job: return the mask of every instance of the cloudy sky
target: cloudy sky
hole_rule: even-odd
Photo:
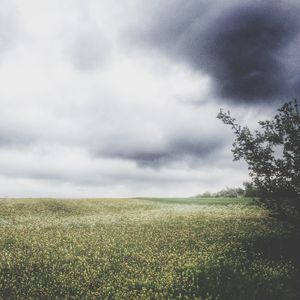
[[[272,116],[281,103],[300,95],[300,52],[299,1],[261,0],[243,1],[165,0],[153,1],[131,0],[114,1],[106,0],[0,0],[0,197],[48,197],[165,196],[191,196],[208,190],[213,191],[226,187],[240,186],[247,178],[247,166],[242,162],[233,162],[230,150],[233,138],[232,131],[215,118],[220,108],[228,109],[242,123],[254,128],[258,120]]]

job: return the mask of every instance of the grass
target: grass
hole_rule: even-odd
[[[133,199],[82,199],[78,200],[34,199],[0,199],[0,299],[208,299],[278,300],[299,299],[297,288],[299,284],[297,238],[292,227],[270,217],[265,210],[254,205],[249,199],[199,199],[193,198],[181,199],[137,198]]]

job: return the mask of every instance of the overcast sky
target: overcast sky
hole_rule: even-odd
[[[216,116],[220,108],[230,109],[239,122],[254,128],[257,121],[272,116],[281,103],[300,95],[300,58],[299,1],[262,0],[243,1],[165,0],[153,1],[131,0],[114,1],[108,0],[0,0],[0,197],[94,197],[161,196],[190,196],[206,191],[214,191],[226,187],[240,186],[248,177],[245,163],[232,161],[231,146],[234,134]]]

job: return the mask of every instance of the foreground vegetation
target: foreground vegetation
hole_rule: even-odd
[[[65,200],[43,199],[0,199],[0,299],[233,299],[251,299],[266,300],[299,299],[297,292],[298,279],[297,240],[292,226],[284,224],[268,216],[267,211],[254,205],[250,200],[240,199],[158,199],[147,198],[143,199],[99,199]]]

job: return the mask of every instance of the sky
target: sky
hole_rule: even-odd
[[[237,187],[249,179],[245,162],[233,162],[231,150],[234,136],[230,129],[216,118],[220,108],[228,109],[239,123],[255,130],[258,121],[272,117],[281,104],[299,96],[300,86],[300,2],[295,0],[210,1],[198,0],[166,0],[152,1],[130,0],[115,1],[105,0],[0,0],[0,197],[76,197],[191,196],[208,191],[212,192],[228,187]]]

